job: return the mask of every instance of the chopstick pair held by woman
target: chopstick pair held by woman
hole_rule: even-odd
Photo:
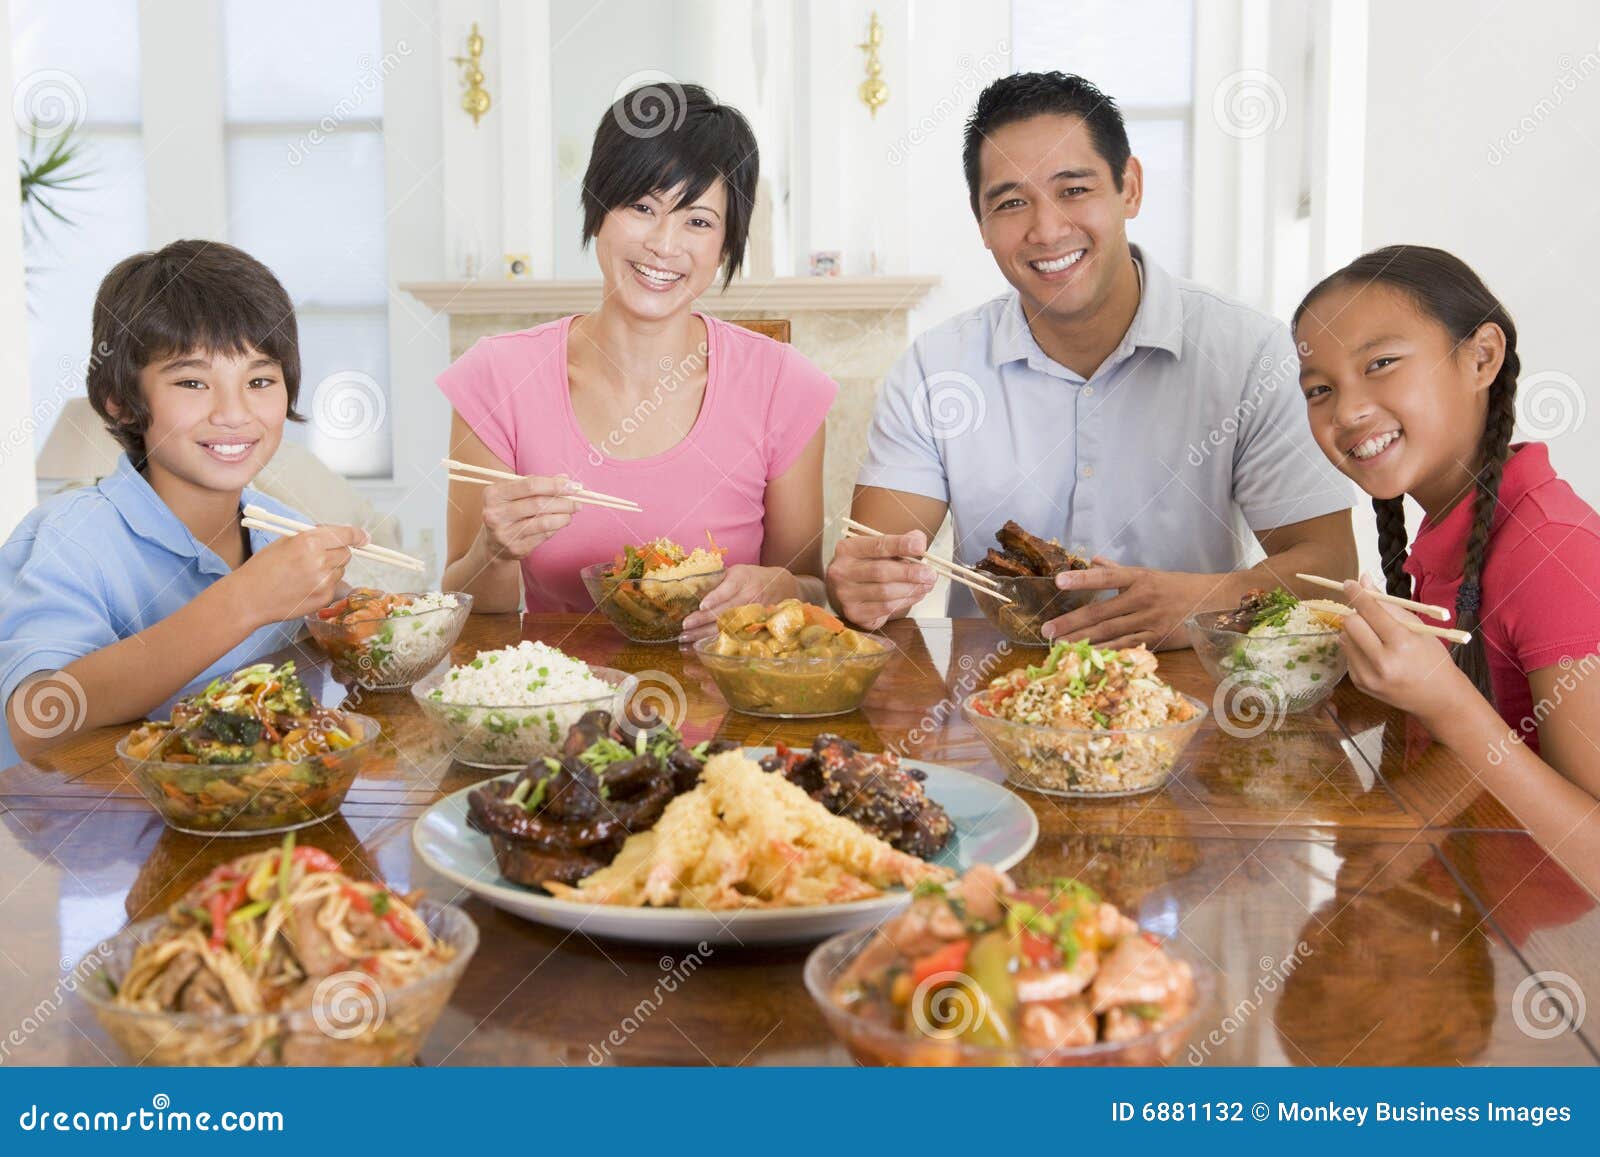
[[[194,684],[225,674],[291,642],[301,630],[301,617],[333,600],[352,552],[369,541],[356,526],[319,526],[285,536],[246,528],[241,509],[249,504],[276,518],[310,521],[248,486],[276,451],[298,398],[300,359],[291,299],[269,269],[234,247],[207,241],[181,241],[125,259],[106,276],[96,296],[87,384],[90,401],[124,449],[114,472],[95,486],[53,496],[30,513],[0,549],[0,703],[6,707],[6,730],[0,733],[0,766],[41,757],[83,729],[142,718]]]

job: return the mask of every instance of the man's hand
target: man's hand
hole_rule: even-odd
[[[1049,621],[1042,629],[1048,639],[1086,640],[1102,648],[1124,648],[1143,644],[1153,650],[1175,649],[1190,645],[1182,624],[1192,613],[1212,608],[1224,586],[1217,576],[1163,571],[1119,565],[1108,559],[1096,557],[1090,569],[1064,572],[1056,576],[1056,585],[1063,590],[1119,592]]]
[[[928,537],[920,530],[901,535],[845,537],[839,541],[826,578],[836,606],[849,621],[866,630],[876,630],[895,615],[903,614],[931,592],[937,579],[933,569],[922,562],[910,561],[921,557],[928,548]]]

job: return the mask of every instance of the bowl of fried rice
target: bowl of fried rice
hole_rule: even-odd
[[[1131,795],[1153,790],[1165,784],[1209,713],[1205,704],[1170,687],[1156,674],[1157,658],[1143,646],[1119,650],[1098,649],[1085,642],[1055,644],[1043,663],[1009,671],[963,701],[964,712],[1008,772],[1008,783],[1042,793],[1070,797]]]

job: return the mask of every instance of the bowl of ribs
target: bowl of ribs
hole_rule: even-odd
[[[1000,549],[990,548],[982,559],[972,564],[972,568],[995,579],[997,592],[1011,602],[974,589],[974,597],[982,613],[1008,640],[1022,645],[1049,646],[1052,642],[1041,633],[1045,623],[1094,601],[1102,592],[1090,590],[1061,590],[1056,585],[1056,576],[1062,572],[1088,569],[1091,563],[1065,549],[1056,541],[1031,534],[1009,519],[996,534]]]

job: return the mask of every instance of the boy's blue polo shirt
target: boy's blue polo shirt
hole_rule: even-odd
[[[94,487],[67,492],[48,499],[29,514],[0,549],[0,705],[6,704],[20,683],[32,673],[63,668],[75,660],[146,629],[168,617],[230,571],[221,558],[192,535],[123,454],[114,472]],[[190,686],[227,674],[293,642],[303,625],[293,621],[263,626],[196,678]],[[305,516],[247,487],[240,501],[303,520]],[[0,769],[20,761],[0,720]],[[252,553],[265,547],[275,537],[251,530]],[[43,726],[60,725],[66,714],[40,719]],[[151,715],[164,716],[172,701]]]

